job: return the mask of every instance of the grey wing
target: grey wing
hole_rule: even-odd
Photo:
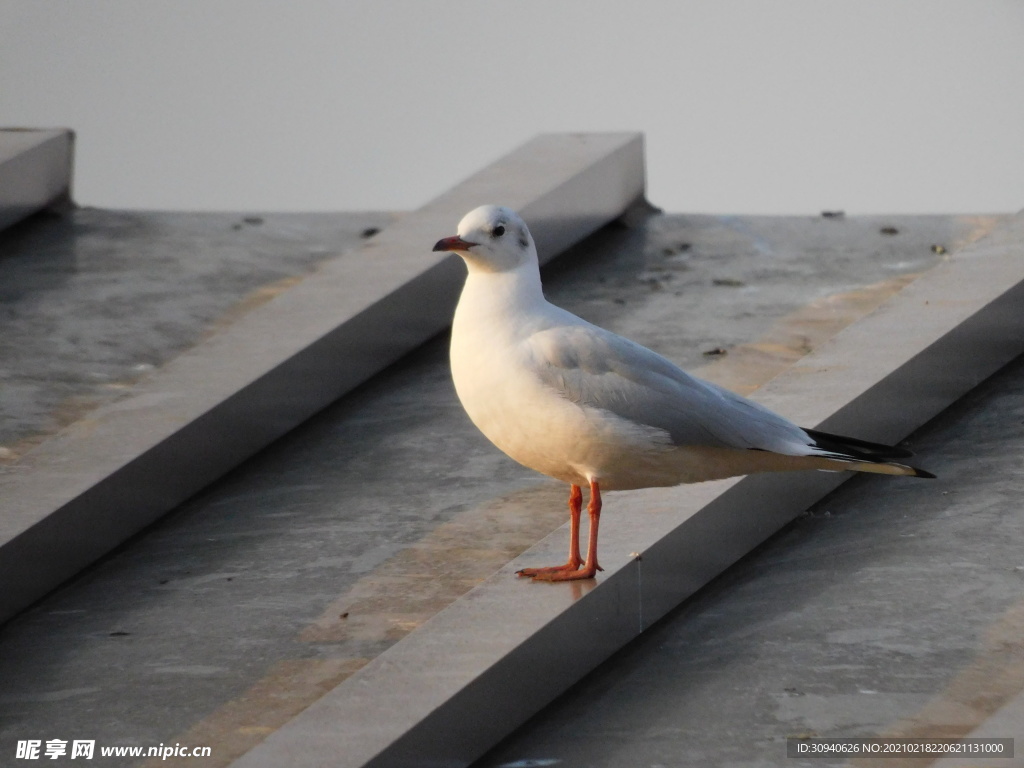
[[[567,399],[580,405],[603,409],[628,420],[664,430],[675,445],[701,445],[765,450],[792,455],[802,455],[814,452],[812,439],[792,422],[737,394],[689,375],[665,358],[642,346],[573,317],[577,322],[540,331],[531,336],[529,342],[534,364],[542,381]]]

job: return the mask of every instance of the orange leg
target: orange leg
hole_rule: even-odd
[[[517,575],[525,577],[544,578],[550,574],[576,571],[583,562],[580,552],[579,543],[579,537],[582,503],[582,492],[578,485],[572,484],[570,488],[568,504],[570,513],[570,539],[569,558],[566,564],[558,566],[535,568],[528,568],[517,571]]]
[[[526,569],[520,574],[532,576],[538,580],[553,581],[579,580],[593,578],[601,568],[597,561],[597,548],[599,523],[602,504],[598,481],[590,480],[590,499],[588,504],[589,532],[588,551],[586,560],[581,570],[579,566],[580,560],[578,544],[579,510],[572,527],[576,529],[575,537],[571,536],[571,545],[570,562],[562,567],[546,569]],[[579,486],[571,486],[574,490],[570,496],[570,506],[575,494],[579,494],[577,504],[581,506],[582,500]]]

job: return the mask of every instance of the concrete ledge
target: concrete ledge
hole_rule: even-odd
[[[0,230],[5,228],[41,209],[70,196],[72,173],[73,133],[67,130],[0,129]]]
[[[545,260],[622,214],[644,191],[643,143],[640,134],[584,134],[539,136],[368,241],[361,250],[336,261],[161,369],[124,399],[101,408],[30,453],[0,478],[5,513],[0,523],[0,620],[5,620],[302,421],[448,326],[464,276],[456,256],[430,253],[434,241],[451,232],[464,212],[484,202],[500,202],[519,209],[530,222]]]
[[[233,764],[237,768],[269,768],[273,766],[466,766],[676,605],[846,479],[843,474],[805,473],[725,480],[696,486],[608,495],[602,529],[602,574],[591,584],[538,584],[514,579],[515,569],[560,560],[565,551],[565,528],[545,540],[363,668]],[[803,424],[847,432],[867,439],[898,440],[915,430],[1024,350],[1024,217],[1020,214],[916,281],[867,318],[851,326],[758,392],[755,398]],[[879,477],[877,482],[925,482]]]

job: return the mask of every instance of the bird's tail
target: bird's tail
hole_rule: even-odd
[[[899,460],[912,457],[914,453],[905,449],[831,434],[805,428],[805,432],[813,441],[813,447],[817,449],[817,455],[849,464],[848,469],[865,472],[893,475],[913,476],[923,478],[936,478],[931,472],[903,463]]]

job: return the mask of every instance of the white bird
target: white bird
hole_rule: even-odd
[[[439,240],[432,250],[454,252],[464,259],[469,272],[454,316],[450,354],[455,390],[472,422],[499,448],[520,464],[570,484],[570,552],[565,565],[520,570],[519,575],[553,581],[593,578],[598,570],[597,540],[602,490],[624,490],[698,482],[758,472],[801,470],[846,470],[934,478],[931,473],[894,461],[913,455],[906,450],[804,429],[746,398],[690,375],[659,354],[601,328],[549,303],[543,296],[536,247],[527,226],[515,212],[505,207],[482,206],[464,215],[456,235]],[[580,556],[579,537],[583,485],[588,485],[590,531],[586,560]]]

